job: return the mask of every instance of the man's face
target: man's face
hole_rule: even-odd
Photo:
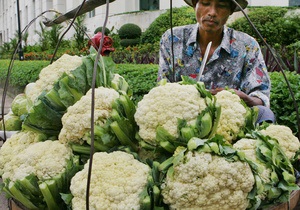
[[[231,8],[231,3],[227,0],[199,0],[196,5],[195,8],[197,22],[199,23],[200,27],[200,29],[205,31],[208,32],[215,32],[221,30],[226,22],[228,18],[232,13]]]

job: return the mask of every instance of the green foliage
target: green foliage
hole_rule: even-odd
[[[287,8],[277,7],[263,7],[259,8],[252,8],[248,15],[250,19],[266,41],[271,45],[279,44],[282,45],[289,45],[299,40],[300,33],[300,24],[299,26],[300,17],[296,15],[292,15],[288,16],[286,14],[288,10]],[[228,27],[231,27],[237,30],[242,31],[256,38],[261,45],[262,41],[253,29],[245,17],[242,17],[230,24],[228,24]]]
[[[158,64],[159,58],[159,43],[150,44],[148,43],[149,44],[140,45],[132,47],[120,48],[116,48],[116,50],[109,55],[113,58],[113,59],[115,63],[120,64],[120,63],[125,64],[125,63],[138,64]]]
[[[104,33],[107,37],[111,32],[110,29],[109,29],[105,27]],[[102,27],[103,29],[102,25],[101,27],[96,28],[94,32],[94,34],[97,34],[98,32],[102,32]]]
[[[270,77],[272,82],[271,97],[270,95],[271,104],[271,108],[276,116],[277,123],[281,125],[285,125],[292,129],[292,130],[297,137],[299,132],[298,129],[296,111],[292,97],[282,73],[280,72],[270,72]],[[300,105],[300,94],[299,90],[300,82],[300,75],[295,73],[296,72],[285,71],[285,74],[293,92],[297,104]],[[299,106],[298,111],[300,112]]]
[[[35,32],[39,37],[39,44],[42,51],[47,50],[49,47],[48,34],[46,28],[47,27],[44,27],[42,22],[40,22],[39,25],[40,27],[40,31],[36,30]]]
[[[140,39],[138,38],[134,39],[124,39],[120,40],[120,44],[122,47],[135,46],[139,44],[140,43]]]
[[[298,41],[290,45],[286,46],[286,51],[285,55],[288,55],[286,56],[289,60],[290,61],[286,64],[289,69],[291,69],[291,71],[294,71],[300,74],[300,41]]]
[[[163,33],[170,28],[170,10],[167,10],[166,12],[162,14],[154,20],[142,35],[141,37],[142,41],[142,43],[150,43],[159,42],[160,39]],[[178,26],[196,23],[195,14],[193,8],[189,7],[182,7],[178,8],[174,8],[172,11],[172,23],[173,27]]]
[[[63,26],[59,24],[54,24],[48,32],[47,30],[48,35],[48,39],[50,47],[54,49],[55,49],[57,44],[58,44],[60,37],[61,32],[62,34],[62,30]]]
[[[22,34],[22,41],[24,42],[24,46],[23,46],[25,50],[28,44],[28,40],[29,34],[27,31],[26,33]]]
[[[14,60],[14,65],[11,72],[9,83],[13,86],[17,87],[18,88],[24,88],[28,83],[36,81],[40,72],[42,68],[48,65],[49,65],[49,61],[22,61]],[[7,76],[7,73],[9,65],[10,60],[0,60],[0,81],[5,81]]]
[[[0,46],[0,58],[3,58],[5,55],[10,54],[14,51],[13,50],[12,46],[10,42],[5,42],[1,45],[3,46]]]
[[[120,39],[135,39],[140,37],[142,33],[141,28],[137,25],[132,23],[128,23],[123,25],[122,25],[118,31],[118,32]]]
[[[113,45],[115,49],[116,48],[121,47],[120,42],[121,39],[120,39],[119,35],[115,33],[111,33],[110,36],[111,37],[113,41]]]
[[[86,45],[87,43],[87,39],[86,41],[85,35],[87,31],[87,27],[84,25],[85,15],[80,15],[82,16],[78,16],[75,21],[75,32],[73,36],[73,37],[75,41],[75,47],[79,49],[83,49]]]
[[[18,39],[16,38],[12,38],[14,39],[11,39],[10,43],[12,47],[13,52],[16,48],[18,44]]]
[[[119,65],[116,65],[116,73],[117,73],[124,77],[126,81],[127,81],[130,87],[132,87],[133,93],[133,99],[135,103],[136,103],[142,99],[143,95],[149,92],[152,88],[156,86],[157,77],[158,65],[150,64],[146,65],[123,64]]]
[[[35,32],[39,37],[39,44],[41,48],[42,52],[43,51],[50,49],[50,48],[55,49],[58,42],[60,38],[60,34],[62,33],[63,26],[58,24],[53,25],[50,29],[46,28],[43,24],[42,22],[39,23],[40,27],[40,31],[36,30]]]

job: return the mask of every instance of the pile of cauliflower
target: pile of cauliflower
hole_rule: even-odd
[[[234,91],[224,90],[214,95],[205,89],[204,83],[192,81],[184,77],[182,81],[177,83],[169,83],[162,81],[147,94],[136,104],[132,101],[130,88],[123,77],[106,68],[113,66],[109,58],[101,58],[98,65],[98,71],[95,88],[91,89],[91,75],[95,54],[91,53],[88,57],[63,56],[41,72],[39,80],[27,86],[23,94],[18,95],[14,101],[11,114],[20,122],[17,133],[8,138],[0,149],[0,174],[3,181],[3,192],[29,209],[85,209],[87,204],[93,209],[199,209],[212,210],[216,209],[233,210],[257,209],[288,201],[291,192],[299,189],[296,178],[296,167],[300,148],[299,140],[287,126],[265,123],[261,125],[255,124],[258,110],[247,107]]]

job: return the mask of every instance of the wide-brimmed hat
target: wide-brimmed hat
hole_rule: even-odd
[[[236,1],[243,9],[247,7],[248,3],[247,0],[236,0]],[[194,6],[192,2],[192,0],[184,0],[187,4],[193,7]],[[234,11],[234,12],[239,11],[240,11],[240,8],[236,6],[235,10]]]

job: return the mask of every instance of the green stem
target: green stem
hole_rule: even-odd
[[[50,189],[46,182],[41,182],[43,183],[39,184],[39,187],[43,195],[44,199],[47,204],[48,210],[56,210],[60,209],[59,206],[58,204],[57,206],[57,202],[53,196]],[[49,187],[51,188],[53,187],[51,186]]]
[[[8,188],[9,192],[10,191],[14,198],[20,202],[26,207],[33,210],[38,210],[39,208],[33,204],[30,200],[23,195],[23,194],[18,188],[15,184],[14,182],[10,182]]]
[[[127,145],[131,147],[132,147],[133,150],[136,151],[138,150],[137,145],[134,143],[133,142],[123,131],[120,127],[118,123],[118,122],[115,121],[110,124],[110,125],[113,131],[122,145],[126,146]]]
[[[82,145],[76,144],[71,144],[71,147],[73,151],[80,154],[84,154],[89,155],[90,153],[90,148],[91,147]]]

